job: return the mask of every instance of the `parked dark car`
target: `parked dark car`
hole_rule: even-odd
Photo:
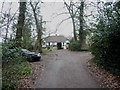
[[[41,57],[41,54],[40,53],[32,52],[26,49],[21,49],[21,53],[20,51],[21,55],[26,56],[28,61],[31,62],[40,61]]]

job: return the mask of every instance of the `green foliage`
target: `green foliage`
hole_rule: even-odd
[[[69,45],[69,49],[72,51],[80,51],[81,49],[81,45],[79,41],[73,41],[75,40],[71,41]]]
[[[14,48],[13,50],[13,42],[11,41],[7,43],[3,43],[2,45],[2,49],[3,53],[2,51],[3,56],[2,57],[2,89],[5,90],[13,90],[17,85],[18,84],[19,84],[20,79],[24,78],[25,76],[30,74],[31,73],[31,69],[30,64],[23,58],[25,57],[23,57],[19,54],[20,48]]]
[[[32,36],[31,33],[32,35],[31,31],[32,23],[32,19],[33,19],[30,13],[29,12],[28,10],[26,13],[26,17],[24,26],[23,30],[23,34],[22,47],[28,49],[30,49],[32,45],[31,46],[32,42],[32,38],[31,40]]]
[[[3,69],[2,76],[3,74],[2,81],[2,88],[6,90],[10,90],[11,88],[11,90],[15,88],[17,85],[18,83],[19,85],[19,80],[25,77],[25,76],[30,74],[31,73],[31,69],[29,63],[27,62],[19,62],[19,64],[15,64],[9,65],[8,63],[8,66],[3,67]]]
[[[2,60],[3,67],[5,63],[6,64],[13,62],[18,62],[19,58],[18,60],[19,57],[17,57],[18,55],[18,53],[17,53],[19,50],[19,48],[14,48],[13,50],[13,44],[15,43],[12,42],[8,42],[10,43],[3,43],[2,46],[2,55],[3,53]],[[14,59],[15,58],[17,59]]]
[[[94,56],[94,61],[97,65],[102,67],[109,71],[110,71],[115,75],[120,75],[120,41],[119,43],[120,37],[120,18],[118,12],[119,11],[115,11],[117,10],[113,8],[107,7],[103,9],[105,10],[104,11],[103,13],[104,17],[100,18],[99,22],[97,26],[96,32],[94,32],[94,34],[92,38],[92,43],[90,48],[92,52],[92,53]]]
[[[120,31],[116,31],[112,32],[104,33],[100,36],[94,36],[93,38],[93,42],[91,46],[92,55],[93,54],[96,56],[94,57],[96,64],[97,62],[97,65],[101,66],[108,70],[112,71],[114,74],[119,75],[120,75],[120,54],[119,56],[120,52],[120,48],[119,45],[120,47],[120,42],[118,42],[120,39]]]
[[[47,48],[43,48],[42,51],[43,51],[42,54],[47,55],[49,51],[48,50]]]
[[[29,29],[31,29],[28,25],[27,27],[27,23],[26,26],[24,26],[23,36],[22,47],[28,49],[31,47],[31,42],[32,44],[31,37],[31,30]]]

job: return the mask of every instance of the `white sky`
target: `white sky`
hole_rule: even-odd
[[[66,8],[62,8],[64,7],[64,4],[61,2],[55,2],[57,3],[52,2],[48,2],[43,4],[43,8],[41,8],[42,10],[41,11],[43,15],[43,19],[46,21],[52,21],[47,23],[46,22],[46,27],[47,31],[52,31],[50,32],[56,31],[56,29],[59,23],[63,20],[69,17],[70,16],[65,14],[63,15],[58,16],[56,15],[63,12],[67,12]],[[64,22],[59,26],[61,27],[58,27],[58,29],[57,34],[61,34],[67,36],[72,35],[72,25],[71,20],[71,19]],[[55,17],[56,16],[58,17]]]

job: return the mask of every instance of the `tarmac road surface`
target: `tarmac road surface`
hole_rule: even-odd
[[[59,50],[52,52],[47,55],[47,59],[42,61],[47,63],[45,63],[45,67],[44,69],[39,76],[35,82],[35,85],[34,83],[33,88],[100,88],[100,84],[99,83],[95,81],[94,77],[91,76],[87,69],[89,69],[86,67],[86,63],[89,59],[90,61],[91,56],[90,52],[84,52],[86,51],[80,52],[72,52],[68,50]]]

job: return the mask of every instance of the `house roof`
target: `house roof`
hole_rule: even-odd
[[[54,42],[52,43],[57,42],[57,43],[60,42],[64,42],[68,39],[66,37],[62,36],[49,36],[44,40],[47,42]]]

